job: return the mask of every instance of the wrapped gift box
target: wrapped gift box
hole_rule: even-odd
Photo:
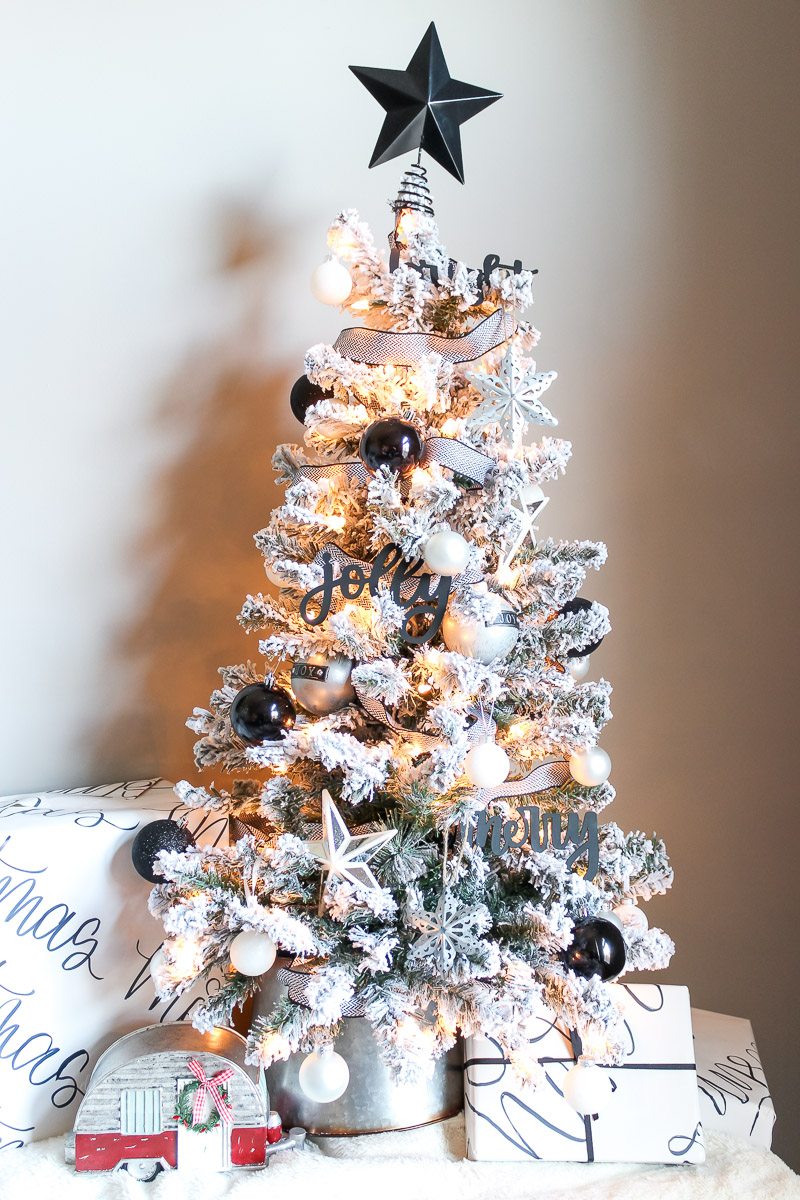
[[[692,1008],[701,1117],[705,1128],[717,1130],[740,1140],[750,1140],[770,1149],[775,1113],[767,1084],[749,1020]]]
[[[576,1059],[569,1031],[543,1002],[535,1015],[542,1031],[534,1037],[539,1060],[545,1069],[546,1081],[535,1089],[519,1084],[495,1041],[482,1035],[467,1039],[465,1053],[465,1107],[468,1157],[474,1160],[519,1160],[693,1163],[705,1161],[700,1118],[688,989],[679,986],[610,984],[623,1011],[629,1049],[623,1066],[600,1068],[609,1074],[615,1089],[608,1107],[596,1118],[579,1116],[563,1099],[560,1083]]]
[[[162,942],[162,927],[147,911],[150,884],[133,870],[129,847],[141,825],[166,816],[183,817],[198,842],[227,844],[226,820],[218,815],[187,810],[177,801],[170,782],[152,780],[0,798],[0,1149],[69,1130],[97,1056],[120,1035],[155,1022],[182,1019],[199,999],[198,991],[188,992],[171,1004],[157,1001],[149,970],[149,961]],[[219,982],[211,978],[204,987],[214,989]]]

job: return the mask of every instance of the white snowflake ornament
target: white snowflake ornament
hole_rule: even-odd
[[[452,893],[444,891],[433,913],[419,911],[410,915],[410,923],[422,933],[413,944],[414,955],[433,960],[445,973],[452,969],[457,955],[462,955],[471,960],[478,954],[481,941],[480,935],[486,930],[491,922],[488,910],[484,904],[464,908]]]
[[[322,819],[323,835],[321,841],[304,843],[309,852],[327,872],[327,879],[339,878],[366,889],[380,889],[380,884],[367,864],[382,846],[392,839],[397,833],[396,829],[382,830],[375,833],[352,835],[328,792],[322,791]]]
[[[473,428],[495,423],[515,442],[520,440],[531,422],[553,427],[559,423],[539,398],[557,377],[557,372],[536,373],[534,362],[519,353],[514,345],[510,345],[496,373],[468,372],[466,377],[485,399],[468,419],[467,426]]]

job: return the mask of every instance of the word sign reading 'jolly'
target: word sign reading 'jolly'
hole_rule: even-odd
[[[326,547],[318,559],[323,571],[323,582],[305,594],[299,606],[299,614],[305,623],[312,626],[320,625],[333,609],[338,609],[336,591],[344,601],[359,600],[366,592],[373,597],[380,595],[382,578],[390,574],[388,593],[396,603],[407,610],[405,620],[400,632],[404,641],[414,644],[426,642],[437,634],[446,610],[451,584],[451,577],[415,573],[422,564],[421,558],[408,563],[397,543],[390,543],[383,547],[372,562],[365,562],[345,553],[337,547]],[[412,621],[417,617],[428,617],[431,621],[422,632],[412,632]]]

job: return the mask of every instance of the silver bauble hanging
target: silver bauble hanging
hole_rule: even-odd
[[[304,660],[299,660],[294,663],[291,674],[291,684],[294,695],[303,708],[314,715],[322,716],[340,709],[355,699],[355,693],[349,678],[353,664],[350,659],[340,655],[329,657],[323,653],[317,653]]]
[[[484,619],[466,618],[453,613],[448,609],[442,621],[442,635],[448,649],[487,664],[508,654],[517,642],[519,635],[519,619],[512,606],[504,600],[498,598],[495,614]]]

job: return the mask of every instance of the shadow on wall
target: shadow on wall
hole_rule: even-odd
[[[267,523],[271,510],[282,502],[283,492],[275,486],[269,461],[278,441],[297,440],[298,426],[288,406],[288,395],[293,378],[263,368],[263,352],[258,352],[269,269],[280,252],[272,234],[269,243],[263,235],[263,219],[244,209],[224,214],[222,271],[239,295],[240,316],[233,330],[216,344],[199,349],[188,356],[167,385],[157,420],[164,439],[177,435],[184,449],[165,469],[152,505],[156,520],[130,552],[129,571],[152,572],[155,584],[135,623],[120,632],[109,659],[108,670],[134,682],[92,737],[90,778],[114,778],[159,775],[172,779],[199,777],[191,753],[195,735],[184,726],[194,706],[206,707],[221,665],[258,658],[257,637],[245,635],[235,620],[246,594],[270,589],[251,535]]]

